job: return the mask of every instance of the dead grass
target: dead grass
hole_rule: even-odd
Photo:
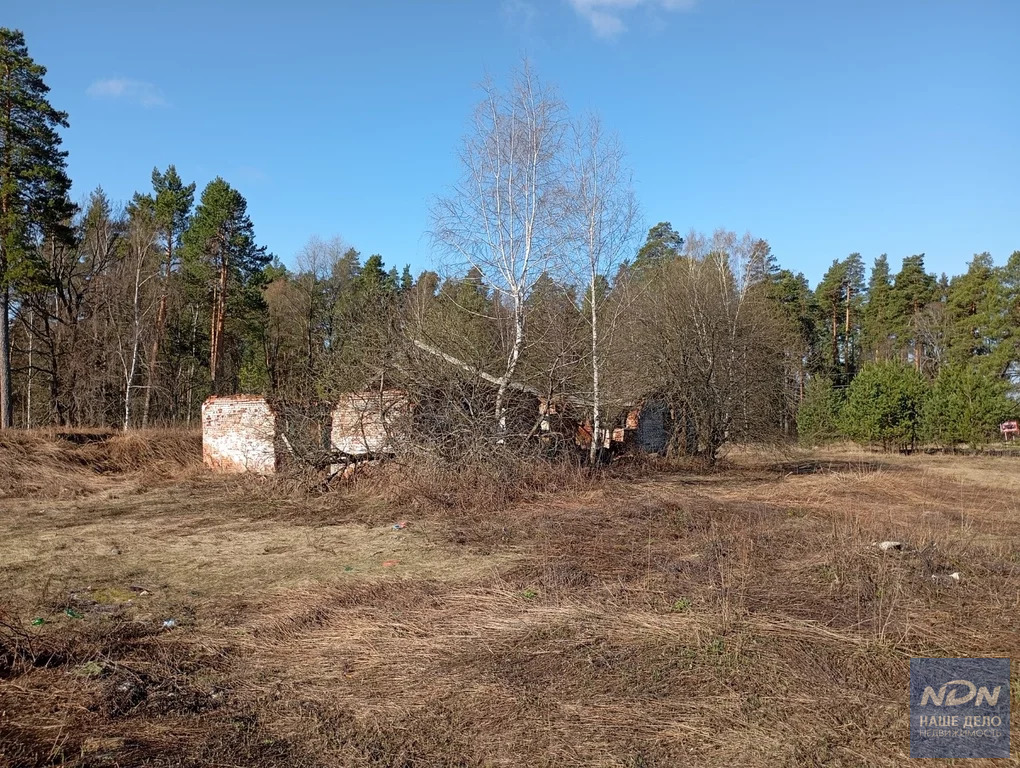
[[[266,481],[205,475],[180,461],[180,476],[149,484],[144,468],[122,459],[123,474],[93,475],[90,486],[69,500],[22,489],[21,496],[0,501],[0,606],[0,765],[455,766],[902,765],[908,757],[907,692],[910,656],[1012,656],[1020,653],[1020,476],[1010,458],[890,456],[835,451],[768,457],[734,451],[720,470],[621,468],[598,480],[571,474],[556,493],[545,475],[505,476],[512,489],[488,488],[482,470],[459,486],[450,475],[380,472],[332,492],[287,477]],[[872,543],[890,538],[908,543],[907,552],[883,554]],[[957,570],[960,583],[931,578]]]
[[[110,488],[110,475],[138,475],[149,481],[180,476],[185,469],[198,467],[201,462],[201,433],[195,430],[157,429],[126,433],[103,430],[78,430],[70,431],[48,428],[26,431],[7,431],[0,434],[0,498],[49,496],[68,498]]]

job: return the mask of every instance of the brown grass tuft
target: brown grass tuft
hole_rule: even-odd
[[[102,476],[113,474],[140,473],[151,479],[163,479],[173,477],[201,465],[201,434],[194,430],[172,429],[155,429],[125,433],[106,430],[80,430],[70,431],[49,428],[45,429],[0,432],[0,497],[39,495],[71,497],[100,490],[108,484]]]

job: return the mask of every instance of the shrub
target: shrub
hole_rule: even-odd
[[[884,448],[912,448],[920,437],[921,414],[929,387],[923,376],[912,367],[899,361],[882,361],[865,366],[854,379],[848,390],[847,401],[841,410],[838,422],[842,433],[853,440],[864,443],[881,443]]]
[[[948,447],[960,442],[965,442],[975,447],[990,440],[998,434],[998,425],[1014,413],[1017,405],[1006,396],[1008,384],[1004,380],[984,375],[974,367],[955,365],[943,367],[935,381],[922,413],[922,436],[924,440]]]
[[[806,445],[815,445],[831,441],[839,437],[838,418],[842,399],[833,387],[831,380],[825,377],[817,376],[810,379],[806,384],[804,398],[797,412],[797,429],[799,442]]]

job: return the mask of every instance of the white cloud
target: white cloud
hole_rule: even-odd
[[[643,7],[668,11],[680,11],[692,9],[697,0],[567,0],[577,13],[587,20],[597,36],[605,38],[614,38],[626,29],[623,17],[625,13],[639,7]]]
[[[155,84],[143,81],[126,78],[109,78],[95,81],[88,87],[86,94],[94,98],[109,99],[121,99],[133,102],[146,107],[166,106],[168,102]]]

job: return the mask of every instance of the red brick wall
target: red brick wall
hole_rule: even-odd
[[[250,471],[262,474],[272,474],[276,468],[275,438],[276,434],[276,416],[264,398],[252,396],[210,397],[202,406],[203,460],[207,466],[226,472],[239,472]]]
[[[403,393],[396,391],[358,393],[343,395],[333,410],[331,441],[332,449],[350,454],[375,453],[390,450],[394,429],[398,428],[398,421],[406,415],[407,401]]]

